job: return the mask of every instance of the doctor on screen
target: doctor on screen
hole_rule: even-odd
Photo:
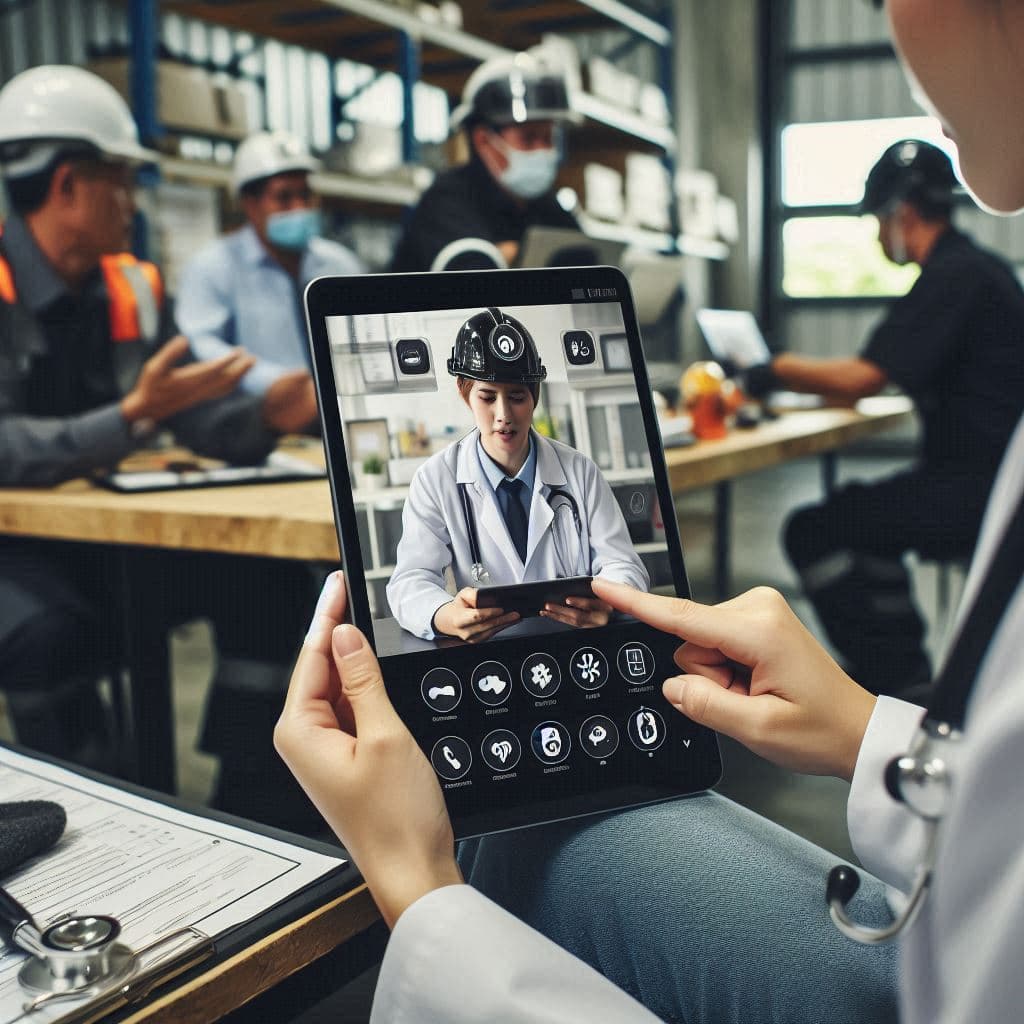
[[[463,438],[430,458],[414,475],[403,511],[403,534],[397,549],[397,566],[387,585],[388,601],[401,627],[428,640],[444,634],[473,642],[485,640],[519,620],[518,614],[498,608],[476,608],[477,588],[597,574],[647,591],[650,578],[631,542],[621,510],[595,462],[575,449],[541,436],[531,428],[540,385],[547,375],[532,337],[522,323],[493,307],[471,317],[459,330],[447,367],[477,426]],[[571,626],[590,627],[606,624],[611,608],[594,597],[567,597],[565,605],[547,604],[540,615]],[[456,584],[454,598],[444,584],[448,568]]]

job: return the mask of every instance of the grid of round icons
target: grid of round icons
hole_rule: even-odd
[[[660,713],[653,709],[645,707],[641,707],[636,711],[630,714],[627,724],[627,732],[632,743],[641,751],[652,751],[661,746],[664,741],[666,732],[665,722]]]
[[[441,667],[435,667],[426,673],[421,682],[421,693],[426,704],[435,712],[443,714],[451,711],[460,703],[462,696],[462,685],[457,674],[452,670]]]
[[[622,646],[618,652],[617,665],[620,675],[629,683],[636,685],[645,684],[654,673],[655,663],[653,655],[649,647],[642,643],[636,642],[630,642]]]
[[[576,651],[570,659],[569,670],[572,679],[584,690],[596,690],[603,686],[607,680],[609,668],[607,659],[601,651],[592,647],[584,647]]]
[[[507,772],[515,768],[521,758],[522,748],[519,740],[514,733],[506,729],[497,729],[488,734],[481,743],[481,754],[486,764],[496,772]]]
[[[430,759],[435,771],[439,776],[448,781],[456,781],[464,777],[469,771],[472,764],[472,754],[468,743],[460,737],[454,736],[446,736],[437,741],[432,749]]]
[[[571,740],[568,730],[558,722],[552,721],[545,721],[535,727],[531,735],[531,745],[534,753],[538,760],[547,765],[559,764],[567,758],[571,747]]]
[[[537,653],[530,656],[524,661],[521,671],[521,678],[523,686],[529,693],[538,698],[545,698],[550,696],[558,690],[561,680],[561,671],[555,658],[550,655],[542,653]]]
[[[477,666],[471,677],[471,687],[474,694],[481,702],[490,706],[496,706],[505,702],[509,697],[511,690],[511,676],[507,668],[497,661],[486,661]]]
[[[614,722],[605,715],[596,715],[587,719],[581,726],[579,732],[580,747],[590,756],[599,760],[606,759],[615,753],[619,744],[619,732]]]

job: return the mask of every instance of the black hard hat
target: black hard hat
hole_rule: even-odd
[[[919,202],[926,207],[950,206],[958,184],[951,159],[943,150],[927,142],[913,139],[904,139],[888,147],[869,173],[860,207],[861,213],[876,213],[895,201]]]
[[[500,309],[491,307],[473,316],[462,325],[456,338],[451,357],[447,362],[448,374],[480,381],[529,384],[542,382],[546,377],[547,372],[540,359],[536,345],[530,333],[520,321],[503,313]]]
[[[563,121],[576,119],[570,103],[565,75],[562,71],[529,53],[495,57],[480,65],[467,81],[460,103],[451,114],[450,127],[454,131],[468,124],[483,122],[497,127],[532,121]]]

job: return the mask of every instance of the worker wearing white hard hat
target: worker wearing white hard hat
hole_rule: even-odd
[[[320,237],[321,219],[309,178],[322,166],[298,138],[281,130],[255,133],[238,146],[232,170],[232,187],[247,221],[241,229],[219,239],[198,253],[182,272],[177,303],[177,318],[199,358],[213,358],[241,345],[256,357],[257,363],[241,382],[244,390],[263,396],[278,380],[301,376],[302,394],[294,409],[306,411],[303,429],[316,430],[318,420],[301,297],[304,287],[317,276],[361,274],[363,265],[351,251],[336,242]]]
[[[580,229],[574,216],[555,199],[554,188],[561,160],[563,124],[575,120],[565,75],[539,52],[497,56],[481,64],[468,79],[460,102],[451,115],[451,130],[465,132],[470,154],[470,161],[440,174],[421,199],[396,250],[390,269],[397,272],[454,269],[488,269],[515,264],[524,234],[531,226]]]
[[[196,453],[239,463],[259,463],[294,426],[288,382],[264,400],[242,393],[237,386],[254,362],[242,348],[208,362],[189,360],[189,343],[174,330],[158,268],[126,251],[132,226],[134,169],[156,155],[140,146],[133,118],[122,97],[107,82],[78,67],[50,65],[27,70],[0,88],[0,166],[9,210],[0,239],[0,486],[47,486],[112,468],[163,428]],[[102,545],[51,544],[27,538],[0,538],[0,679],[19,743],[108,771],[118,769],[117,746],[97,691],[97,680],[116,666],[123,618],[110,597],[118,591],[121,565]],[[221,754],[218,803],[244,815],[253,809],[222,794],[275,793],[283,809],[302,807],[302,796],[267,752],[287,665],[301,631],[308,576],[306,567],[236,556],[217,557],[215,572],[199,555],[177,552],[153,556],[154,614],[163,626],[203,616],[214,624],[218,660],[207,718],[206,750]],[[279,609],[277,595],[291,595]]]

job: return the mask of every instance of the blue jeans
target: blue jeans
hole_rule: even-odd
[[[826,876],[836,857],[715,793],[703,795],[583,820],[484,837],[462,843],[458,857],[467,882],[589,964],[666,1021],[739,1024],[865,1022],[876,1024],[897,1019],[896,946],[864,947],[841,936],[829,920],[824,895]],[[850,907],[855,920],[878,926],[891,921],[882,882],[866,876]]]

